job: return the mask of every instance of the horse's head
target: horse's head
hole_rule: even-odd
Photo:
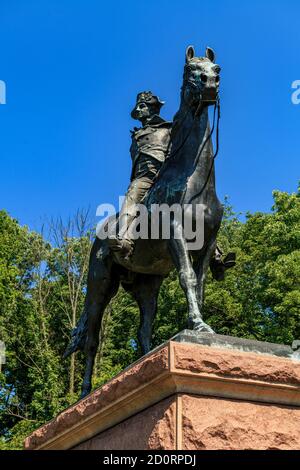
[[[195,52],[193,47],[189,46],[186,51],[186,63],[184,69],[184,78],[182,90],[184,101],[190,106],[198,106],[201,102],[205,105],[210,105],[215,104],[218,96],[220,77],[220,73],[221,69],[219,65],[215,64],[215,52],[210,48],[206,48],[206,57],[195,57]]]

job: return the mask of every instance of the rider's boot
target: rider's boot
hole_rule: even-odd
[[[124,259],[129,259],[133,252],[133,242],[130,240],[126,238],[121,238],[118,236],[112,235],[108,237],[108,244],[112,251],[120,253],[122,257],[126,258]]]

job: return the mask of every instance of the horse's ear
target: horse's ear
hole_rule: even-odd
[[[209,47],[207,47],[206,50],[206,56],[211,62],[215,62],[215,54],[214,50]]]
[[[195,55],[195,51],[193,46],[188,46],[186,50],[186,62],[187,62],[192,59]]]

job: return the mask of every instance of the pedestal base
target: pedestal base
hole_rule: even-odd
[[[185,450],[200,449],[300,449],[300,363],[298,353],[287,346],[274,345],[215,335],[198,335],[186,330],[148,354],[119,374],[106,384],[64,411],[53,420],[32,433],[25,441],[25,449],[103,449],[107,450],[152,449]]]

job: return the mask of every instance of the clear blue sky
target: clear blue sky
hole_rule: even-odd
[[[217,190],[221,200],[228,194],[236,211],[268,211],[272,204],[271,190],[295,191],[299,177],[300,107],[291,104],[291,83],[300,78],[300,5],[299,0],[206,1],[152,0],[103,1],[94,0],[2,0],[0,4],[0,79],[7,83],[7,105],[0,105],[0,152],[1,160],[0,183],[0,205],[24,224],[36,229],[44,217],[66,217],[80,207],[90,206],[93,213],[102,202],[115,203],[119,194],[124,193],[128,184],[131,164],[129,154],[130,130],[135,124],[129,113],[135,102],[137,92],[149,88],[167,102],[161,115],[171,120],[178,106],[186,45],[194,44],[197,55],[203,55],[206,45],[213,47],[217,55],[217,61],[222,67],[221,96],[222,103],[221,144],[217,165]]]

